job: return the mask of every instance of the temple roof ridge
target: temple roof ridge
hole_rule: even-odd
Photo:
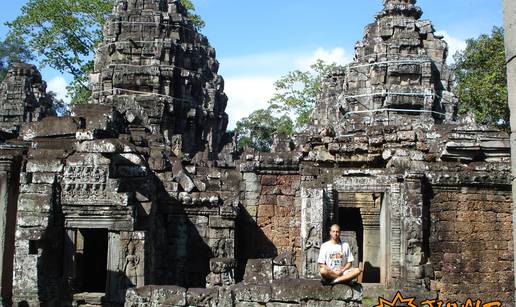
[[[384,0],[384,7],[383,11],[378,14],[377,18],[389,17],[394,16],[400,16],[411,17],[417,19],[421,17],[423,13],[421,8],[416,5],[416,0]]]

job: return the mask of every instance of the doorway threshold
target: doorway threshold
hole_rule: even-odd
[[[78,306],[86,307],[93,306],[104,306],[103,303],[106,294],[104,293],[83,292],[81,293],[77,293],[73,295],[73,300],[77,305]]]

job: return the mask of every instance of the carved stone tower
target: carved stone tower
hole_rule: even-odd
[[[48,115],[56,115],[51,111],[52,97],[46,94],[46,83],[42,81],[41,74],[34,65],[19,63],[14,63],[9,70],[6,78],[0,85],[0,134],[17,134],[22,123],[37,121]]]
[[[354,61],[338,73],[324,85],[322,101],[316,114],[320,114],[315,120],[316,125],[333,125],[338,126],[340,122],[345,131],[354,130],[363,125],[404,125],[414,123],[426,125],[454,120],[458,101],[451,92],[452,74],[445,62],[447,55],[447,44],[437,35],[430,21],[419,20],[423,11],[415,4],[416,0],[391,0],[385,2],[384,9],[376,17],[374,22],[366,27],[364,38],[356,44]]]
[[[225,111],[227,98],[223,91],[225,82],[217,73],[219,64],[215,58],[215,51],[209,44],[207,38],[197,32],[196,28],[189,19],[186,9],[177,1],[162,1],[147,0],[143,1],[118,1],[113,9],[113,13],[105,26],[104,41],[98,48],[95,60],[95,68],[91,78],[93,86],[93,103],[113,105],[131,125],[143,125],[152,133],[162,133],[165,141],[173,146],[173,150],[178,156],[182,153],[189,154],[206,150],[212,154],[220,151],[228,120]]]

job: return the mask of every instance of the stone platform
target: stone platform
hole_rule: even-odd
[[[362,286],[358,284],[352,287],[345,285],[324,286],[317,280],[295,279],[275,280],[269,284],[253,284],[241,283],[233,286],[208,289],[193,288],[187,289],[175,286],[147,286],[136,289],[128,289],[126,297],[125,307],[168,306],[235,306],[239,307],[262,306],[312,306],[321,307],[325,306],[338,307],[362,307]]]

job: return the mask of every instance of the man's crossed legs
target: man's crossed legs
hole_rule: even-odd
[[[338,269],[336,270],[332,270],[327,267],[323,267],[320,271],[321,277],[325,280],[332,284],[336,284],[345,283],[349,282],[359,276],[363,271],[362,269],[358,268],[353,268],[345,270]]]

